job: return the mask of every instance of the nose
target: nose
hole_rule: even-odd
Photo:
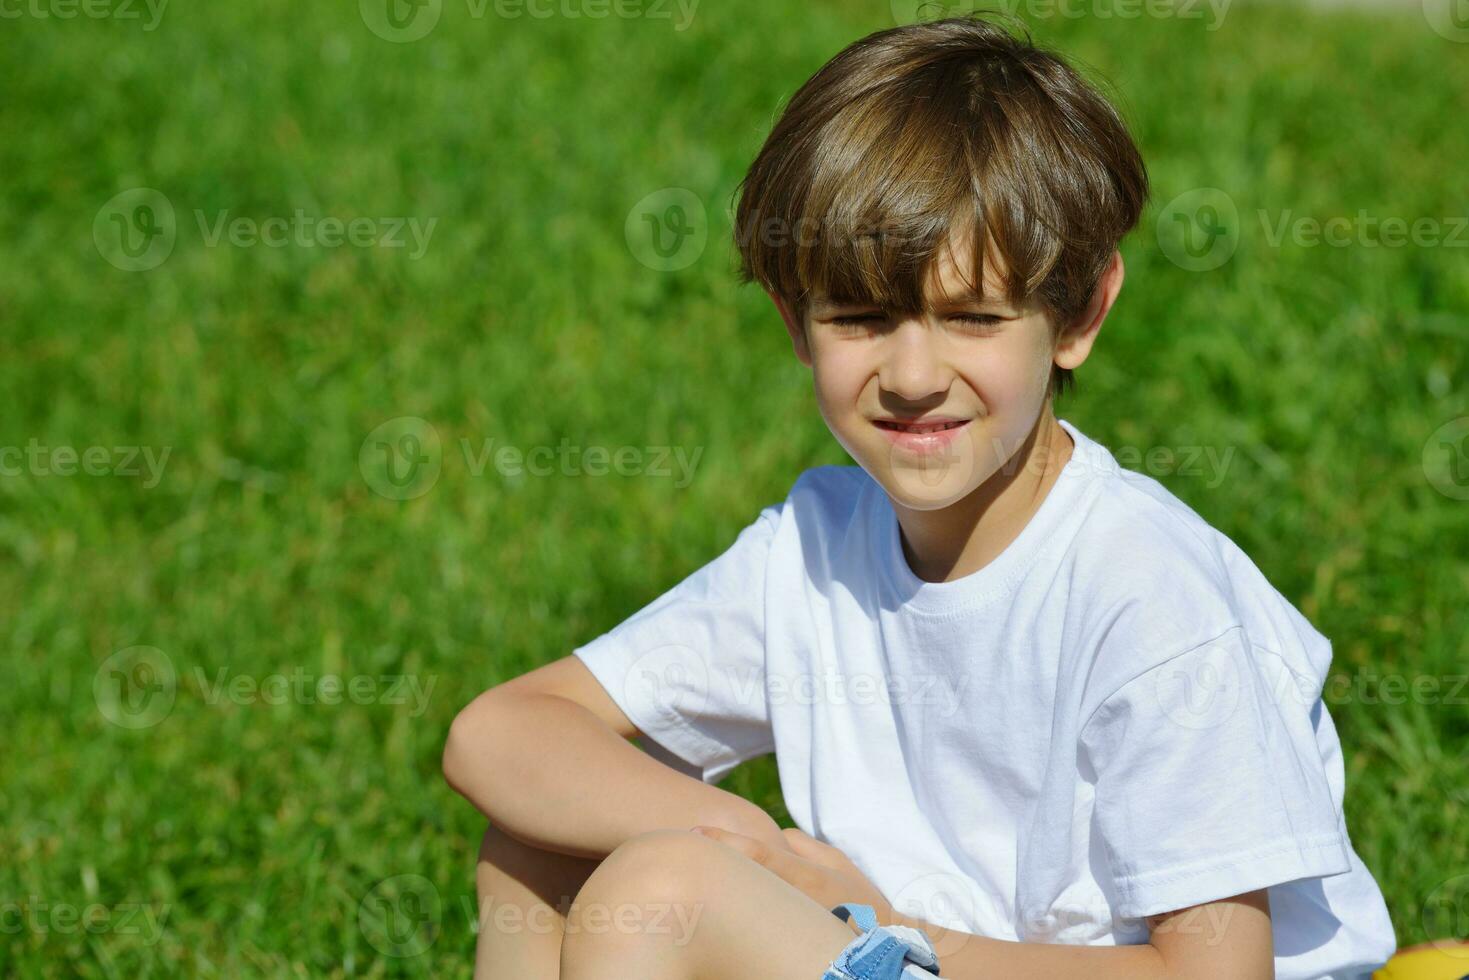
[[[878,374],[880,386],[905,401],[917,402],[928,396],[945,392],[950,387],[951,377],[940,346],[942,342],[920,317],[908,317],[899,323],[887,339]]]

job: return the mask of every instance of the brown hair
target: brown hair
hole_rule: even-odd
[[[972,235],[974,264],[969,285],[983,295],[985,242],[991,241],[1006,265],[1006,300],[1023,305],[1037,292],[1057,338],[1084,312],[1118,242],[1137,222],[1149,191],[1145,165],[1117,110],[1062,58],[983,19],[984,12],[879,31],[853,43],[829,61],[794,94],[741,183],[734,224],[742,282],[756,281],[788,302],[804,327],[810,291],[820,289],[839,301],[870,303],[891,312],[924,310],[923,278],[952,233]],[[1051,391],[1064,394],[1073,372],[1052,365]]]

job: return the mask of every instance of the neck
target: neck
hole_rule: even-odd
[[[1037,421],[1019,448],[992,476],[964,498],[940,510],[913,510],[892,502],[902,533],[903,551],[915,575],[927,582],[946,582],[972,574],[991,562],[1017,537],[1055,483],[1075,447],[1072,439],[1056,420],[1048,398]]]

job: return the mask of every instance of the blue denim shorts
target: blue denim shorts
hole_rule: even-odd
[[[823,975],[822,980],[935,980],[939,973],[938,960],[929,937],[921,930],[899,925],[878,926],[872,906],[856,903],[843,903],[830,910],[844,921],[853,916],[863,932],[857,936],[836,956]]]

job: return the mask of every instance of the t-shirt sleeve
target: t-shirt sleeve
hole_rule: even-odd
[[[1235,626],[1208,642],[1156,664],[1104,699],[1082,728],[1080,751],[1094,781],[1094,832],[1100,835],[1123,917],[1142,917],[1179,909],[1302,878],[1331,876],[1351,870],[1338,801],[1334,798],[1314,728],[1325,707],[1318,694],[1303,696],[1301,680],[1273,653],[1253,647],[1242,626]]]
[[[609,631],[573,650],[638,729],[656,744],[644,746],[652,756],[689,775],[713,784],[742,761],[774,751],[765,684],[766,569],[783,504],[765,507],[756,520],[743,529],[727,550]]]

